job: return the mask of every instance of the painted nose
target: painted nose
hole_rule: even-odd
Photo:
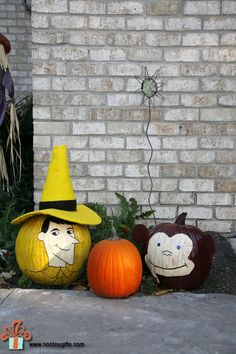
[[[171,251],[167,250],[166,250],[162,252],[162,255],[168,256],[172,256],[173,254]]]

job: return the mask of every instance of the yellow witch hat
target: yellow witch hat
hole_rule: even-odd
[[[23,222],[29,218],[38,215],[49,215],[70,222],[81,224],[96,225],[101,223],[101,219],[94,211],[82,204],[76,206],[76,200],[69,171],[69,165],[67,155],[67,147],[64,145],[53,147],[52,158],[49,167],[44,187],[39,205],[39,210],[27,213],[18,217],[10,222],[13,224],[18,224]]]

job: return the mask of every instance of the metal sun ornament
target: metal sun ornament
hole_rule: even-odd
[[[143,93],[143,97],[141,103],[142,104],[144,104],[148,99],[149,104],[155,105],[155,99],[154,101],[155,96],[159,97],[162,101],[164,100],[164,96],[162,95],[161,91],[164,85],[163,81],[159,82],[158,83],[157,78],[159,74],[160,68],[156,70],[156,72],[151,76],[149,75],[148,70],[145,66],[144,71],[144,76],[142,77],[137,76],[135,77],[137,81],[141,84],[141,88],[136,91],[137,92],[141,92]]]
[[[148,198],[148,202],[150,210],[152,211],[155,224],[156,225],[155,213],[151,205],[151,198],[153,187],[153,182],[151,174],[150,167],[153,155],[153,147],[148,132],[151,120],[151,105],[155,107],[155,95],[163,101],[165,99],[161,91],[165,84],[163,81],[157,82],[157,78],[159,74],[160,68],[156,70],[154,74],[150,76],[146,67],[144,67],[144,76],[140,77],[136,76],[135,78],[142,86],[135,92],[142,92],[143,96],[142,99],[141,104],[144,104],[148,99],[149,115],[147,126],[145,132],[149,144],[151,149],[150,157],[147,166],[147,170],[150,182],[150,189]]]

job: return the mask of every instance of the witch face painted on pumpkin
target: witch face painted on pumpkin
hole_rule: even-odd
[[[16,240],[16,256],[18,264],[23,273],[36,282],[42,284],[51,284],[55,285],[68,284],[77,279],[79,271],[86,260],[90,251],[91,243],[90,235],[86,225],[95,225],[100,223],[101,219],[95,212],[83,205],[76,205],[76,202],[71,180],[69,174],[69,169],[66,146],[56,146],[53,150],[51,163],[50,164],[38,211],[29,212],[13,220],[13,224],[23,223]]]

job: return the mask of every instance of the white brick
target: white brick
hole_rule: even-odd
[[[177,14],[182,12],[182,1],[180,0],[161,0],[155,1],[157,0],[152,0],[148,2],[147,10],[147,14],[150,15],[172,15]]]
[[[52,89],[56,91],[58,90],[61,91],[75,91],[86,90],[86,84],[85,79],[81,78],[76,78],[70,77],[66,76],[68,77],[54,77],[52,80]]]
[[[47,15],[43,15],[34,13],[32,15],[32,27],[35,28],[49,28],[49,17]]]
[[[141,151],[127,150],[119,150],[115,151],[107,151],[107,161],[109,162],[113,162],[118,163],[123,162],[123,163],[132,161],[133,163],[136,162],[141,162],[142,160],[142,153]]]
[[[141,183],[140,179],[130,178],[108,178],[107,181],[107,187],[108,191],[140,191],[141,189]]]
[[[133,122],[108,122],[107,125],[107,134],[113,134],[115,135],[122,134],[128,135],[126,134],[131,134],[135,135],[143,133],[142,132],[142,123],[137,123],[136,121],[135,125]]]
[[[52,114],[52,119],[59,120],[88,120],[90,119],[90,115],[86,108],[76,107],[53,107],[51,108]]]
[[[233,108],[215,108],[211,109],[202,109],[201,112],[201,120],[204,121],[213,121],[211,122],[218,121],[234,121],[235,119],[235,109]]]
[[[169,109],[164,112],[164,119],[167,121],[197,121],[198,119],[199,112],[198,109],[190,109],[187,108],[183,109]]]
[[[158,150],[160,151],[154,151],[153,154],[152,159],[152,163],[164,163],[162,164],[170,163],[178,163],[178,159],[177,152],[175,151],[164,151]],[[144,151],[144,162],[146,163],[149,161],[150,157],[150,152],[146,151]]]
[[[180,65],[180,69],[181,75],[186,76],[211,76],[216,74],[217,69],[216,64],[202,63],[190,63],[192,64],[185,63],[187,64],[182,64]]]
[[[222,30],[226,31],[227,30],[235,30],[236,28],[236,22],[234,18],[232,17],[225,16],[219,17],[221,16],[213,17],[212,16],[210,17],[205,19],[204,22],[204,29],[207,30],[215,30],[217,31]]]
[[[236,4],[235,0],[230,0],[232,1],[223,1],[222,4],[222,13],[225,14],[230,14],[228,15],[236,14]]]
[[[105,96],[97,94],[89,95],[85,93],[78,94],[74,93],[73,92],[73,96],[71,96],[71,105],[91,106],[102,106],[105,104],[106,98]],[[67,96],[68,98],[68,93]]]
[[[220,48],[216,49],[214,48],[211,48],[207,49],[203,49],[203,60],[208,61],[235,61],[236,55],[236,48]]]
[[[126,76],[141,75],[141,68],[139,65],[133,64],[111,64],[113,65],[108,65],[108,74],[114,76]]]
[[[109,205],[114,205],[119,204],[118,199],[116,198],[114,198],[114,192],[100,191],[96,192],[88,192],[88,202],[91,203],[96,203],[99,201],[100,204]]]
[[[141,149],[143,150],[148,149],[149,151],[150,147],[150,146],[145,136],[133,137],[135,136],[131,136],[126,138],[126,148],[129,149]],[[160,149],[161,143],[160,138],[158,137],[150,137],[151,142],[153,147],[153,149]]]
[[[155,207],[155,217],[159,219],[161,218],[170,219],[175,218],[176,216],[177,208],[172,206],[165,206],[167,207],[161,206],[157,206],[159,207]]]
[[[218,205],[231,205],[231,195],[228,193],[198,193],[197,196],[197,204],[200,205],[209,205],[207,206],[213,205],[211,206]]]
[[[69,75],[86,76],[92,76],[103,75],[104,73],[104,68],[102,64],[101,63],[97,64],[83,63],[84,62],[74,63],[69,63],[68,61],[67,66],[68,73]]]
[[[212,231],[226,233],[231,231],[232,229],[232,222],[225,221],[207,220],[200,220],[196,222],[198,227],[199,228],[204,231]]]
[[[152,33],[147,33],[145,36],[145,43],[150,46],[176,46],[180,45],[181,41],[181,35],[177,33],[168,33],[164,32],[158,33],[154,33],[150,32]]]
[[[106,124],[103,122],[74,122],[72,128],[73,135],[88,135],[92,134],[96,135],[101,134],[105,134],[106,132]]]
[[[202,79],[202,90],[205,91],[236,91],[236,80],[234,79],[213,79],[210,78],[206,79]]]
[[[83,29],[87,28],[87,19],[86,17],[78,16],[53,16],[51,19],[52,26],[56,28],[65,29]]]
[[[70,153],[70,157],[71,161],[80,162],[104,162],[105,160],[105,152],[103,151],[89,150],[71,150]],[[80,136],[79,141],[80,141],[86,138],[83,137],[82,139]]]
[[[101,177],[105,176],[109,177],[111,176],[113,177],[118,176],[122,176],[122,166],[118,165],[114,165],[110,164],[111,165],[99,164],[88,165],[88,174],[91,176]]]
[[[159,49],[130,49],[128,53],[128,59],[132,61],[157,61],[161,60],[162,56],[162,51]]]
[[[180,207],[178,212],[180,214],[184,212],[187,212],[188,218],[197,219],[212,219],[212,208],[192,206],[186,206],[184,207]]]
[[[74,137],[70,135],[68,136],[58,136],[60,137],[54,136],[53,139],[53,146],[55,146],[65,144],[70,149],[82,149],[88,146],[88,138],[86,137]]]
[[[33,80],[33,89],[36,90],[40,90],[45,91],[46,89],[46,91],[50,90],[51,83],[51,79],[49,78],[39,78],[35,77]]]
[[[149,126],[149,133],[150,131],[152,135],[179,135],[179,124],[162,122],[158,122],[152,121]],[[145,124],[144,130],[146,131],[146,126]]]
[[[84,48],[74,47],[53,47],[52,50],[52,56],[54,59],[69,60],[83,60],[88,59],[88,50]]]
[[[186,33],[188,34],[183,34],[183,37],[182,42],[184,46],[214,46],[218,45],[218,34],[214,33]]]
[[[200,18],[192,17],[184,17],[186,18],[180,17],[181,18],[171,17],[173,18],[169,18],[165,19],[165,28],[168,32],[168,30],[172,31],[176,31],[181,30],[179,31],[186,30],[200,30],[201,28],[201,20]]]
[[[196,167],[192,165],[183,165],[177,164],[179,165],[168,164],[164,164],[166,165],[161,166],[161,176],[164,177],[195,177],[196,175]]]
[[[70,1],[70,13],[89,14],[105,14],[106,12],[106,3],[104,2],[96,2],[87,0],[81,1],[75,0],[77,1]]]
[[[49,120],[51,119],[50,108],[48,107],[43,107],[35,106],[34,104],[33,109],[33,114],[34,120],[42,119],[43,120]]]
[[[216,218],[225,220],[224,219],[228,220],[232,219],[235,220],[236,218],[236,207],[216,207]]]
[[[197,107],[212,106],[216,105],[217,101],[217,96],[214,94],[202,94],[197,95],[183,94],[181,97],[181,102],[184,106],[189,107]]]
[[[114,149],[120,149],[124,148],[124,138],[120,137],[117,137],[107,136],[105,137],[90,137],[89,142],[90,148],[101,149],[107,149],[105,150]]]
[[[164,150],[165,149],[196,149],[197,147],[197,138],[195,137],[170,137],[167,138],[162,138],[162,142]]]
[[[194,204],[194,198],[192,194],[190,193],[181,193],[165,192],[161,192],[160,197],[160,203],[163,204],[170,204],[181,205],[185,205]]]
[[[38,47],[34,47],[36,48],[32,48],[32,59],[39,60],[48,60],[50,56],[50,49],[48,48]]]
[[[103,92],[116,91],[120,91],[124,89],[124,81],[123,79],[113,78],[103,78],[105,79],[99,78],[93,78],[89,79],[89,89],[92,91]]]
[[[200,57],[200,51],[196,49],[192,49],[178,48],[179,49],[175,49],[169,50],[171,49],[165,50],[164,57],[166,61],[170,61],[185,62],[194,62],[199,61]]]
[[[201,150],[197,151],[181,151],[180,154],[180,162],[184,163],[199,164],[207,164],[213,162],[215,159],[215,153],[212,151],[208,151]]]
[[[223,33],[221,37],[221,45],[236,45],[236,33],[234,32],[230,33]]]
[[[110,14],[119,14],[130,15],[139,14],[143,13],[143,6],[142,2],[133,2],[123,1],[121,2],[116,1],[108,3],[107,8],[108,6],[107,13]]]
[[[163,89],[163,91],[197,91],[198,89],[199,83],[198,85],[198,80],[186,79],[168,79]]]
[[[137,31],[146,30],[161,30],[163,27],[163,21],[161,18],[155,17],[154,18],[150,17],[145,18],[143,17],[137,17],[133,18],[127,18],[127,29],[130,30],[139,30]]]
[[[69,43],[73,44],[84,45],[90,45],[88,46],[97,45],[105,45],[106,43],[106,34],[100,32],[88,31],[71,31],[67,34],[69,34]]]
[[[110,106],[125,106],[129,105],[129,96],[126,94],[116,93],[118,94],[108,94],[107,97],[107,105]]]
[[[96,61],[108,61],[115,60],[119,61],[121,60],[125,60],[126,54],[124,50],[120,49],[115,49],[105,48],[103,49],[91,49],[90,52],[90,56],[91,60]]]
[[[33,140],[33,144],[34,148],[50,148],[51,146],[51,137],[49,136],[43,136],[39,135],[41,136],[34,135]]]
[[[112,32],[108,34],[108,43],[109,45],[118,46],[139,46],[143,44],[143,35],[142,33],[128,32],[130,33],[116,32]]]
[[[191,15],[195,15],[193,14],[199,15],[197,14],[207,15],[205,14],[209,15],[220,14],[220,1],[216,1],[210,0],[212,1],[186,1],[185,4],[184,10],[184,14]]]
[[[232,138],[226,137],[207,137],[205,138],[201,138],[200,141],[200,146],[201,148],[210,149],[233,149],[234,147],[234,141]]]
[[[68,122],[47,122],[45,127],[45,122],[40,121],[35,121],[34,124],[34,133],[37,135],[45,135],[45,131],[47,134],[54,135],[60,135],[69,134],[70,128],[70,127]]]
[[[220,74],[224,76],[236,76],[236,64],[232,64],[228,63],[226,64],[222,64],[220,68]]]
[[[86,191],[99,190],[103,190],[105,187],[105,183],[104,179],[95,178],[91,179],[85,178],[76,178],[73,182],[74,189],[77,190],[81,192]]]
[[[119,30],[125,29],[125,18],[123,17],[101,17],[95,16],[89,18],[89,28],[101,30],[101,29],[106,30]]]
[[[154,177],[153,182],[153,191],[176,191],[177,187],[177,179],[166,178],[162,179],[161,178],[155,179]],[[150,191],[150,180],[148,179],[144,179],[142,180],[143,186],[143,190],[146,191]]]
[[[236,105],[236,94],[231,94],[233,95],[227,94],[229,95],[223,95],[219,96],[219,100],[218,101],[219,105],[226,106],[230,106],[235,107]]]
[[[205,179],[180,179],[179,184],[179,189],[182,191],[187,191],[206,192],[213,191],[214,189],[214,182],[213,180]]]
[[[45,0],[38,0],[32,2],[32,7],[33,13],[36,12],[42,12],[55,13],[66,12],[68,8],[67,7],[68,0],[49,0],[51,1]]]
[[[65,63],[59,62],[57,63],[43,62],[37,63],[38,64],[34,63],[32,68],[33,74],[34,75],[64,75],[66,74],[66,70]]]
[[[124,173],[126,177],[148,177],[148,174],[147,167],[143,165],[131,164],[130,164],[124,169]],[[150,166],[150,172],[152,177],[159,177],[159,166],[152,166],[154,165]]]

